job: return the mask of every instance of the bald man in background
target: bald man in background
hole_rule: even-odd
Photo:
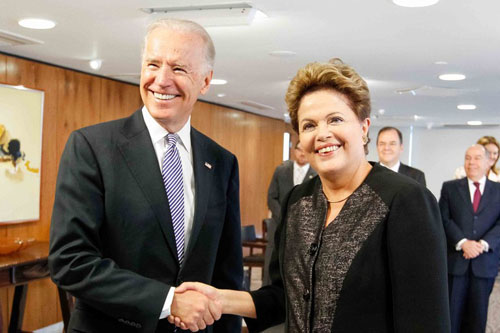
[[[482,145],[475,144],[466,150],[464,167],[467,177],[461,179],[445,182],[442,187],[439,203],[448,245],[448,261],[449,283],[450,309],[452,333],[474,333],[485,332],[487,318],[489,297],[492,290],[495,278],[498,273],[500,254],[500,183],[493,182],[487,179],[486,175],[489,168],[488,153]]]

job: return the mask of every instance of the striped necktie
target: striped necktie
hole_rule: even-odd
[[[185,232],[184,227],[184,199],[183,178],[181,161],[178,150],[176,146],[177,138],[176,134],[168,134],[166,137],[167,145],[167,149],[164,156],[162,164],[162,176],[167,195],[170,210],[174,233],[178,257],[179,265],[182,265],[184,257]]]

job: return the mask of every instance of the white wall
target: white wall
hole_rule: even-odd
[[[493,128],[487,129],[481,128],[475,129],[451,129],[443,128],[429,129],[418,127],[413,127],[412,161],[411,166],[415,167],[423,171],[426,177],[427,186],[435,196],[439,199],[442,183],[453,178],[454,172],[457,167],[463,165],[465,152],[468,147],[473,144],[481,137],[485,135],[491,135],[500,140],[500,128]],[[380,127],[372,126],[370,130],[371,143],[369,145],[369,150],[368,159],[372,161],[378,161],[378,157],[376,149],[376,136]],[[401,159],[403,163],[408,164],[409,158],[409,148],[410,128],[398,127],[401,131],[403,135],[404,152]]]

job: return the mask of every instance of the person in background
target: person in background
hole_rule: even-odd
[[[267,203],[270,210],[272,219],[267,232],[267,242],[265,254],[265,260],[263,281],[263,285],[270,284],[269,271],[269,267],[271,255],[274,248],[274,235],[278,224],[280,220],[280,215],[283,201],[294,186],[301,184],[302,182],[313,178],[316,174],[307,161],[305,154],[300,145],[300,141],[298,141],[293,150],[294,160],[285,161],[275,169],[268,191]]]
[[[487,151],[488,151],[489,155],[489,160],[490,168],[487,173],[487,178],[492,181],[500,182],[500,176],[499,171],[496,167],[496,163],[498,162],[500,145],[498,141],[492,136],[482,136],[476,143],[484,146]],[[455,171],[454,179],[460,179],[466,177],[466,173],[464,167],[460,165]]]
[[[465,165],[466,178],[448,181],[443,184],[439,201],[443,223],[448,241],[448,261],[450,306],[452,333],[472,333],[485,332],[487,317],[489,297],[492,290],[495,278],[498,273],[500,254],[500,184],[486,179],[486,174],[490,168],[488,152],[482,144],[475,144],[467,149],[465,156]]]
[[[394,127],[384,127],[379,130],[377,137],[377,150],[380,164],[396,172],[398,172],[415,180],[426,187],[425,174],[420,170],[401,163],[400,158],[401,154],[403,151],[403,137],[401,131]]]
[[[270,268],[271,284],[253,292],[235,291],[217,288],[201,283],[184,283],[175,292],[181,293],[190,290],[200,290],[221,307],[222,312],[243,315],[251,332],[258,331],[285,321],[287,332],[397,332],[448,333],[450,329],[446,261],[446,241],[437,202],[429,190],[412,180],[366,159],[370,118],[370,99],[367,84],[354,70],[339,59],[334,59],[327,63],[311,63],[300,69],[289,85],[286,99],[293,128],[299,135],[300,142],[309,162],[319,176],[293,188],[283,203],[283,212],[275,239],[276,245]],[[183,318],[168,317],[171,321],[184,328]]]
[[[194,22],[164,18],[150,25],[146,36],[142,59],[140,91],[144,106],[127,118],[83,128],[70,135],[60,162],[50,235],[49,265],[52,279],[58,286],[76,297],[76,304],[69,325],[69,332],[172,332],[177,329],[163,318],[171,314],[188,317],[190,331],[205,330],[209,332],[241,332],[241,317],[224,316],[212,326],[213,321],[220,318],[220,312],[201,293],[174,294],[175,287],[185,281],[202,281],[222,288],[241,289],[243,276],[240,217],[238,164],[236,157],[190,125],[190,118],[199,95],[207,93],[212,76],[215,52],[212,40],[206,31]]]

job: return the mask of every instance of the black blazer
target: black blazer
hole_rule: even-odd
[[[372,170],[359,188],[370,189],[371,195],[362,197],[376,199],[364,203],[359,211],[348,212],[361,219],[376,219],[377,226],[369,234],[348,268],[337,303],[331,332],[339,333],[364,332],[376,333],[399,332],[425,332],[448,333],[450,329],[446,260],[446,241],[436,200],[430,191],[405,177],[375,163]],[[310,259],[317,251],[316,242],[306,246],[302,252],[287,248],[287,229],[293,224],[300,224],[305,238],[310,236],[310,229],[305,227],[315,223],[322,227],[326,218],[326,199],[323,198],[324,208],[316,198],[323,196],[319,176],[298,186],[289,193],[282,211],[282,219],[275,236],[276,246],[270,267],[271,284],[251,293],[256,309],[257,319],[244,318],[251,332],[257,332],[285,321],[292,303],[304,303],[313,298],[307,289],[301,295],[292,294],[304,280],[298,281],[291,287],[287,286],[283,275],[285,254],[304,258],[303,262],[310,263]],[[312,209],[315,213],[299,219],[289,214],[292,209],[302,210],[309,205],[308,200],[312,200]],[[314,268],[306,267],[305,275],[313,277]],[[366,230],[361,228],[353,241]],[[381,219],[373,216],[385,211]]]
[[[448,242],[448,270],[451,275],[464,275],[470,266],[475,277],[494,278],[498,273],[500,253],[500,184],[486,179],[485,188],[477,212],[474,214],[469,190],[467,178],[443,182],[439,203],[443,222]],[[464,238],[472,240],[485,240],[489,245],[489,251],[471,260],[463,258],[463,252],[455,249],[457,243]]]
[[[60,163],[50,236],[49,264],[52,278],[58,286],[76,296],[77,300],[69,328],[85,332],[142,332],[171,331],[172,327],[165,320],[159,321],[160,313],[170,287],[179,285],[184,281],[201,281],[220,288],[241,289],[242,277],[242,253],[240,233],[239,185],[238,166],[236,157],[193,128],[191,132],[195,186],[195,210],[193,226],[183,265],[179,268],[169,208],[157,158],[140,109],[130,117],[77,130],[70,135]],[[226,316],[206,331],[229,332],[241,330],[240,317]]]
[[[426,186],[425,175],[423,172],[418,169],[409,166],[402,163],[400,163],[400,168],[399,166],[398,172],[415,180],[424,186]]]

